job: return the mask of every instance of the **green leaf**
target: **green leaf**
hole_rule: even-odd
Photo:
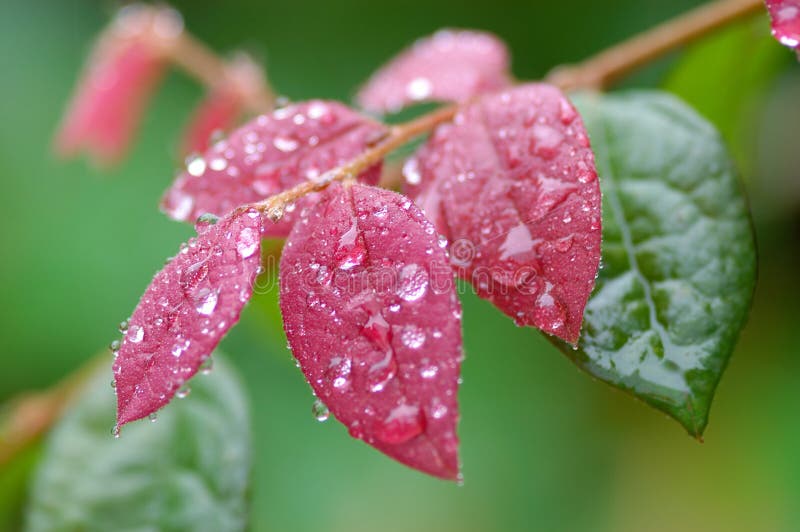
[[[46,444],[42,461],[35,476],[28,509],[26,530],[33,531],[236,531],[245,529],[247,518],[247,494],[251,463],[251,440],[248,411],[240,382],[217,354],[213,373],[193,378],[191,395],[174,401],[160,412],[156,423],[142,421],[126,426],[120,438],[115,440],[110,431],[114,424],[115,400],[110,369],[98,372],[84,394],[52,432]]]
[[[603,195],[603,237],[602,264],[596,286],[587,306],[579,349],[559,346],[578,366],[602,380],[628,392],[676,419],[698,439],[706,426],[713,394],[747,316],[755,283],[756,261],[754,238],[745,197],[728,154],[714,128],[678,99],[665,93],[650,91],[603,95],[579,95],[575,100],[588,128],[597,163]]]

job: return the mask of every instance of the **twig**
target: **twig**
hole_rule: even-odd
[[[253,205],[243,206],[242,209],[255,207],[275,220],[281,217],[286,206],[309,193],[323,189],[333,182],[356,177],[365,170],[381,161],[386,155],[414,138],[431,130],[441,123],[451,120],[455,115],[458,109],[457,105],[449,105],[410,121],[390,128],[387,135],[380,140],[373,146],[345,164],[326,172],[313,181],[307,181]]]
[[[602,89],[639,67],[718,28],[738,19],[764,10],[763,0],[719,0],[699,7],[607,49],[578,64],[558,67],[548,75],[547,81],[568,90],[578,88]]]

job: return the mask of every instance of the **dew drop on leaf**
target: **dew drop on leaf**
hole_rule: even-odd
[[[328,407],[320,400],[316,399],[312,405],[312,413],[316,420],[320,422],[328,421],[330,414]]]

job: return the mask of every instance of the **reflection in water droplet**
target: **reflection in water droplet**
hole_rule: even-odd
[[[239,255],[243,258],[248,258],[254,254],[259,244],[259,237],[252,228],[246,227],[239,234],[236,245]]]
[[[417,185],[421,183],[421,175],[419,169],[418,162],[416,158],[412,157],[405,162],[402,168],[402,174],[408,184],[413,185]]]
[[[188,157],[186,161],[187,172],[192,176],[199,177],[203,175],[206,169],[206,163],[204,158],[196,154],[193,154]]]
[[[320,399],[316,399],[312,405],[312,413],[317,421],[322,422],[326,421],[329,417],[330,413],[328,408]]]
[[[429,365],[423,367],[420,371],[421,378],[429,379],[433,378],[437,375],[439,367],[434,365]]]
[[[278,136],[273,139],[273,145],[279,150],[283,152],[291,152],[297,149],[299,145],[298,141],[287,137]]]
[[[422,100],[427,98],[431,95],[433,88],[432,83],[426,78],[422,77],[418,77],[409,82],[406,88],[406,95],[413,100]]]
[[[337,250],[335,255],[338,262],[338,268],[344,270],[349,270],[357,266],[362,264],[366,254],[366,250],[358,238],[357,225],[354,221],[352,225],[340,238]]]
[[[409,302],[418,300],[425,295],[428,285],[428,276],[425,270],[419,265],[412,263],[403,267],[400,273],[399,286],[397,293],[399,297]]]
[[[144,329],[137,325],[135,325],[130,327],[126,336],[127,340],[132,343],[139,343],[143,340],[144,336]]]
[[[386,443],[393,444],[398,444],[406,442],[422,433],[424,429],[425,422],[421,411],[418,406],[404,404],[400,404],[391,410],[389,414],[383,421],[377,429],[376,434],[377,438]]]
[[[368,374],[368,386],[372,392],[379,392],[383,390],[395,376],[397,371],[397,365],[392,350],[388,349],[385,353],[384,358],[370,367]]]
[[[425,343],[426,335],[424,331],[415,325],[409,324],[404,327],[401,333],[401,342],[407,347],[414,349],[420,348]]]
[[[326,375],[329,381],[335,389],[341,392],[346,391],[350,386],[350,376],[352,364],[351,359],[346,356],[337,356],[332,358],[326,372]]]
[[[520,223],[508,232],[504,241],[499,250],[501,254],[499,260],[507,260],[512,257],[532,251],[536,243],[531,234],[526,224]]]
[[[198,291],[195,300],[195,307],[198,313],[208,316],[212,314],[217,305],[219,293],[219,290],[213,290],[205,287]]]

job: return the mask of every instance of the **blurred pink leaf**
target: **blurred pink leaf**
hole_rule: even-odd
[[[158,31],[159,38],[168,39],[178,35],[183,28],[179,15],[167,8],[152,8],[135,5],[122,10],[112,24],[97,41],[63,119],[55,141],[57,152],[63,156],[71,156],[83,150],[99,165],[109,165],[115,163],[124,155],[139,124],[147,103],[164,71],[165,64],[154,43],[150,41],[154,31]]]
[[[441,30],[432,36],[418,41],[391,61],[374,75],[361,90],[357,97],[359,105],[369,111],[382,113],[395,112],[408,105],[425,101],[463,101],[480,94],[497,90],[510,86],[509,55],[505,46],[497,37],[487,33],[463,30]]]

